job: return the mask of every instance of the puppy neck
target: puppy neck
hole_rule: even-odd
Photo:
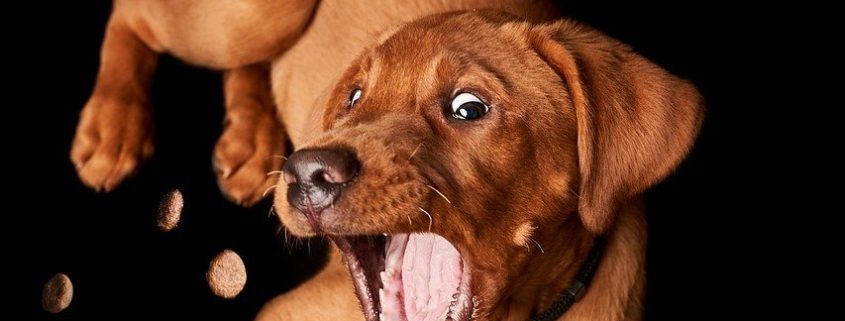
[[[584,291],[582,296],[559,320],[639,320],[641,316],[641,305],[644,292],[645,276],[644,264],[645,258],[645,223],[640,202],[638,201],[622,208],[616,224],[607,234],[605,249],[591,282]],[[573,282],[577,273],[589,255],[597,236],[585,230],[575,214],[562,224],[558,230],[546,229],[545,234],[536,236],[544,248],[542,253],[533,257],[526,266],[524,277],[515,290],[514,294],[501,311],[503,320],[527,320],[549,308]]]

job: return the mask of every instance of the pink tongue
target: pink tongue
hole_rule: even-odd
[[[462,272],[462,264],[460,255],[450,243],[436,234],[426,233],[427,234],[393,235],[386,249],[385,271],[382,276],[383,290],[381,301],[383,321],[402,320],[401,315],[405,315],[408,321],[425,321],[444,320],[460,284]]]

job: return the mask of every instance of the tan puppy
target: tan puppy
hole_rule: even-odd
[[[258,319],[299,320],[358,320],[362,308],[365,320],[526,320],[546,310],[571,286],[600,234],[605,236],[608,244],[584,296],[558,320],[640,320],[645,279],[645,225],[640,193],[668,175],[690,150],[701,123],[703,108],[697,90],[689,83],[670,74],[633,52],[630,48],[594,30],[569,21],[538,24],[501,13],[482,11],[436,15],[413,22],[382,38],[359,55],[320,104],[319,134],[301,146],[284,164],[284,181],[277,189],[274,206],[290,232],[301,236],[328,235],[339,247],[325,271],[300,288],[269,303]],[[352,303],[353,284],[362,306]],[[352,280],[339,266],[346,262]]]

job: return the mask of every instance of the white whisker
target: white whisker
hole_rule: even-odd
[[[429,225],[428,229],[430,233],[432,226],[433,222],[433,218],[431,214],[427,211],[421,207],[418,207],[420,211],[421,211],[428,216],[429,220]]]
[[[283,171],[279,170],[273,170],[275,171],[271,171],[266,174],[266,176],[277,175],[282,175],[283,173]]]
[[[276,188],[277,186],[278,185],[273,185],[269,187],[262,193],[262,197],[266,197],[268,192]]]
[[[272,155],[267,158],[280,158],[284,160],[285,160],[289,159],[285,156],[281,155]]]
[[[579,194],[574,191],[570,189],[568,191],[578,199],[580,199],[581,198]]]
[[[535,240],[532,238],[527,238],[535,244],[537,245],[537,246],[540,250],[542,254],[545,254],[544,250],[540,244]]]
[[[422,146],[422,143],[420,143],[413,151],[410,155],[408,159],[410,161],[413,157],[419,150]]]
[[[432,185],[426,184],[427,187],[431,189],[444,199],[447,203],[451,204],[451,201],[441,192],[433,186]]]

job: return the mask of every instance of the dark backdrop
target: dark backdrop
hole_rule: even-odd
[[[7,132],[4,155],[7,204],[17,204],[3,210],[12,223],[4,226],[14,255],[9,265],[23,266],[24,291],[13,293],[28,319],[79,320],[142,318],[157,320],[198,319],[225,320],[249,320],[263,303],[308,275],[317,266],[322,248],[319,241],[289,247],[283,243],[275,216],[268,216],[269,201],[247,210],[227,203],[220,196],[210,167],[211,152],[221,129],[222,111],[221,74],[188,66],[168,57],[161,59],[152,90],[156,127],[156,155],[135,178],[126,181],[112,194],[97,194],[81,186],[67,157],[78,114],[91,91],[98,65],[99,49],[111,3],[103,1],[64,1],[47,4],[35,3],[15,12],[23,22],[10,29],[13,59],[5,60],[6,97],[4,111]],[[731,129],[729,119],[752,113],[736,99],[737,85],[752,73],[742,66],[748,54],[739,49],[754,41],[753,33],[735,24],[736,12],[700,6],[617,5],[578,1],[563,5],[568,15],[587,23],[627,43],[663,67],[696,83],[709,103],[706,121],[695,151],[674,175],[648,193],[649,232],[647,316],[649,320],[677,320],[717,317],[732,309],[737,294],[726,290],[724,274],[743,270],[731,263],[731,256],[745,255],[750,245],[729,240],[735,232],[723,218],[743,216],[742,206],[726,206],[733,192],[745,188],[745,180],[725,181],[729,174],[748,165],[731,158],[744,138],[728,134]],[[234,300],[219,299],[209,292],[204,275],[210,258],[226,247],[241,254],[249,273],[245,290]],[[67,310],[54,316],[39,307],[42,284],[57,272],[68,273],[74,284],[74,300]],[[159,198],[171,188],[181,188],[186,201],[181,225],[169,234],[158,231],[153,220]]]

